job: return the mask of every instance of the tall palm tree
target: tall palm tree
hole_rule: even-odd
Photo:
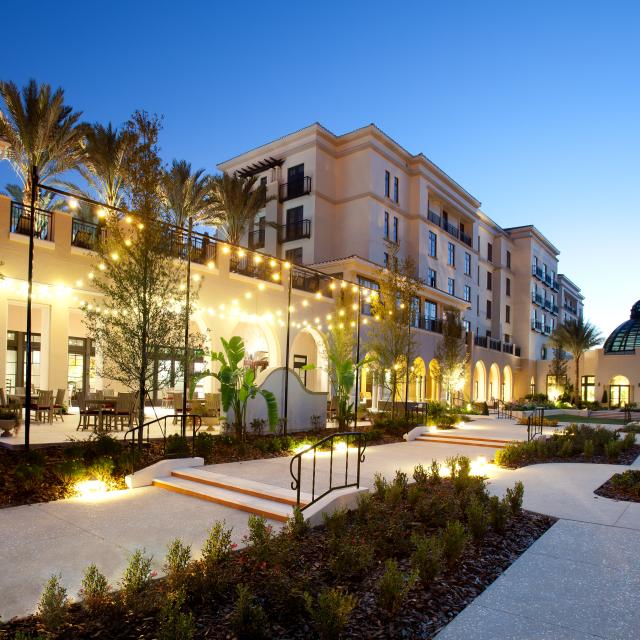
[[[580,392],[579,377],[580,361],[585,352],[601,344],[603,340],[600,331],[593,325],[581,317],[577,320],[570,320],[565,323],[558,326],[552,338],[553,344],[571,353],[574,359],[575,367],[575,376],[574,397],[579,405],[580,399]]]
[[[213,224],[220,227],[226,240],[232,244],[238,245],[242,237],[254,220],[257,213],[271,198],[266,198],[266,188],[260,185],[256,188],[257,176],[246,178],[226,173],[212,178],[210,193],[212,209],[212,215],[209,220]]]
[[[45,192],[47,193],[41,194],[39,204],[40,209],[48,211],[55,211],[60,209],[62,205],[61,201],[57,199],[57,195],[52,192]],[[13,183],[9,183],[5,185],[4,194],[11,198],[14,202],[23,203],[30,198],[30,194],[25,197],[22,187],[20,185]]]
[[[182,229],[190,216],[195,224],[210,219],[214,213],[209,192],[210,177],[202,169],[192,172],[191,164],[184,160],[179,161],[173,160],[171,167],[164,173],[161,186],[164,200],[171,222]]]
[[[0,81],[0,96],[4,105],[0,112],[0,138],[9,144],[5,154],[20,180],[23,194],[23,202],[27,204],[31,194],[32,166],[38,167],[39,181],[43,184],[64,172],[77,166],[83,154],[81,143],[83,127],[77,125],[82,112],[74,112],[70,106],[64,104],[64,91],[59,87],[54,93],[48,84],[38,85],[35,80],[31,80],[21,91],[13,82]],[[36,204],[40,205],[39,193]]]

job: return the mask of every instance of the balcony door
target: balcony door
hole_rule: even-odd
[[[303,206],[299,206],[287,210],[286,215],[287,216],[286,223],[285,241],[294,240],[303,237]]]
[[[288,197],[291,198],[297,197],[304,194],[304,164],[299,164],[288,168],[287,179],[287,185]]]

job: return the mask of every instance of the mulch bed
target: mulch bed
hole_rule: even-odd
[[[640,494],[627,491],[623,488],[615,485],[611,478],[594,491],[595,494],[604,497],[616,500],[640,503]]]
[[[627,451],[621,453],[614,461],[602,455],[598,455],[588,458],[581,454],[575,456],[563,457],[556,456],[523,461],[518,463],[507,465],[500,465],[506,468],[514,469],[537,464],[552,463],[584,463],[607,464],[630,465],[640,456],[640,445],[635,444]]]

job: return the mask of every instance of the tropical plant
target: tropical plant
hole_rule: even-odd
[[[5,107],[0,110],[0,139],[8,143],[6,157],[20,180],[24,205],[29,204],[32,185],[32,168],[37,167],[39,183],[44,184],[65,171],[75,168],[82,159],[83,153],[81,142],[84,127],[77,125],[82,112],[74,112],[71,107],[64,103],[64,91],[60,88],[53,92],[49,84],[39,84],[32,78],[21,91],[14,82],[0,81],[0,96]],[[41,207],[41,195],[37,193],[36,206]]]
[[[256,186],[258,178],[256,176],[245,178],[235,174],[231,175],[225,173],[213,178],[210,185],[211,211],[209,222],[219,227],[228,243],[239,245],[242,237],[255,219],[256,215],[271,198],[267,198],[265,187],[259,184]]]
[[[191,164],[184,160],[173,160],[171,167],[162,176],[162,193],[167,211],[171,222],[180,228],[184,227],[190,217],[195,224],[208,219],[212,213],[212,204],[209,196],[210,184],[210,177],[206,175],[203,169],[192,171]]]
[[[41,193],[38,205],[40,209],[49,211],[50,210],[57,210],[62,206],[56,195],[52,192]],[[25,196],[23,189],[20,185],[13,183],[9,183],[5,185],[4,194],[11,198],[14,202],[23,203],[29,199],[29,195]]]
[[[264,398],[267,408],[267,418],[270,429],[275,430],[278,420],[278,410],[276,398],[273,393],[265,389],[260,389],[255,383],[255,369],[243,366],[245,355],[245,348],[243,339],[239,336],[234,336],[229,340],[222,338],[223,351],[211,353],[211,363],[217,362],[221,365],[216,373],[209,370],[191,378],[191,395],[198,381],[211,375],[220,382],[221,402],[225,413],[231,411],[233,415],[233,424],[237,436],[243,438],[246,432],[246,419],[249,400],[255,398],[259,395]]]
[[[469,356],[466,346],[465,334],[458,310],[451,308],[446,308],[442,328],[442,340],[436,349],[435,358],[438,364],[437,373],[437,380],[441,383],[447,402],[451,402],[454,393],[461,392],[464,388],[465,381],[467,374],[467,367]]]
[[[581,401],[579,395],[580,383],[579,373],[580,369],[580,361],[585,352],[601,344],[603,340],[599,330],[589,322],[580,317],[576,320],[570,320],[558,326],[553,337],[554,344],[571,353],[574,359],[575,367],[575,378],[574,393],[576,405]]]

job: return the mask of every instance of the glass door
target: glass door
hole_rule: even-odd
[[[609,393],[611,407],[619,407],[627,405],[629,403],[630,393],[630,389],[629,385],[610,385],[610,395]]]

